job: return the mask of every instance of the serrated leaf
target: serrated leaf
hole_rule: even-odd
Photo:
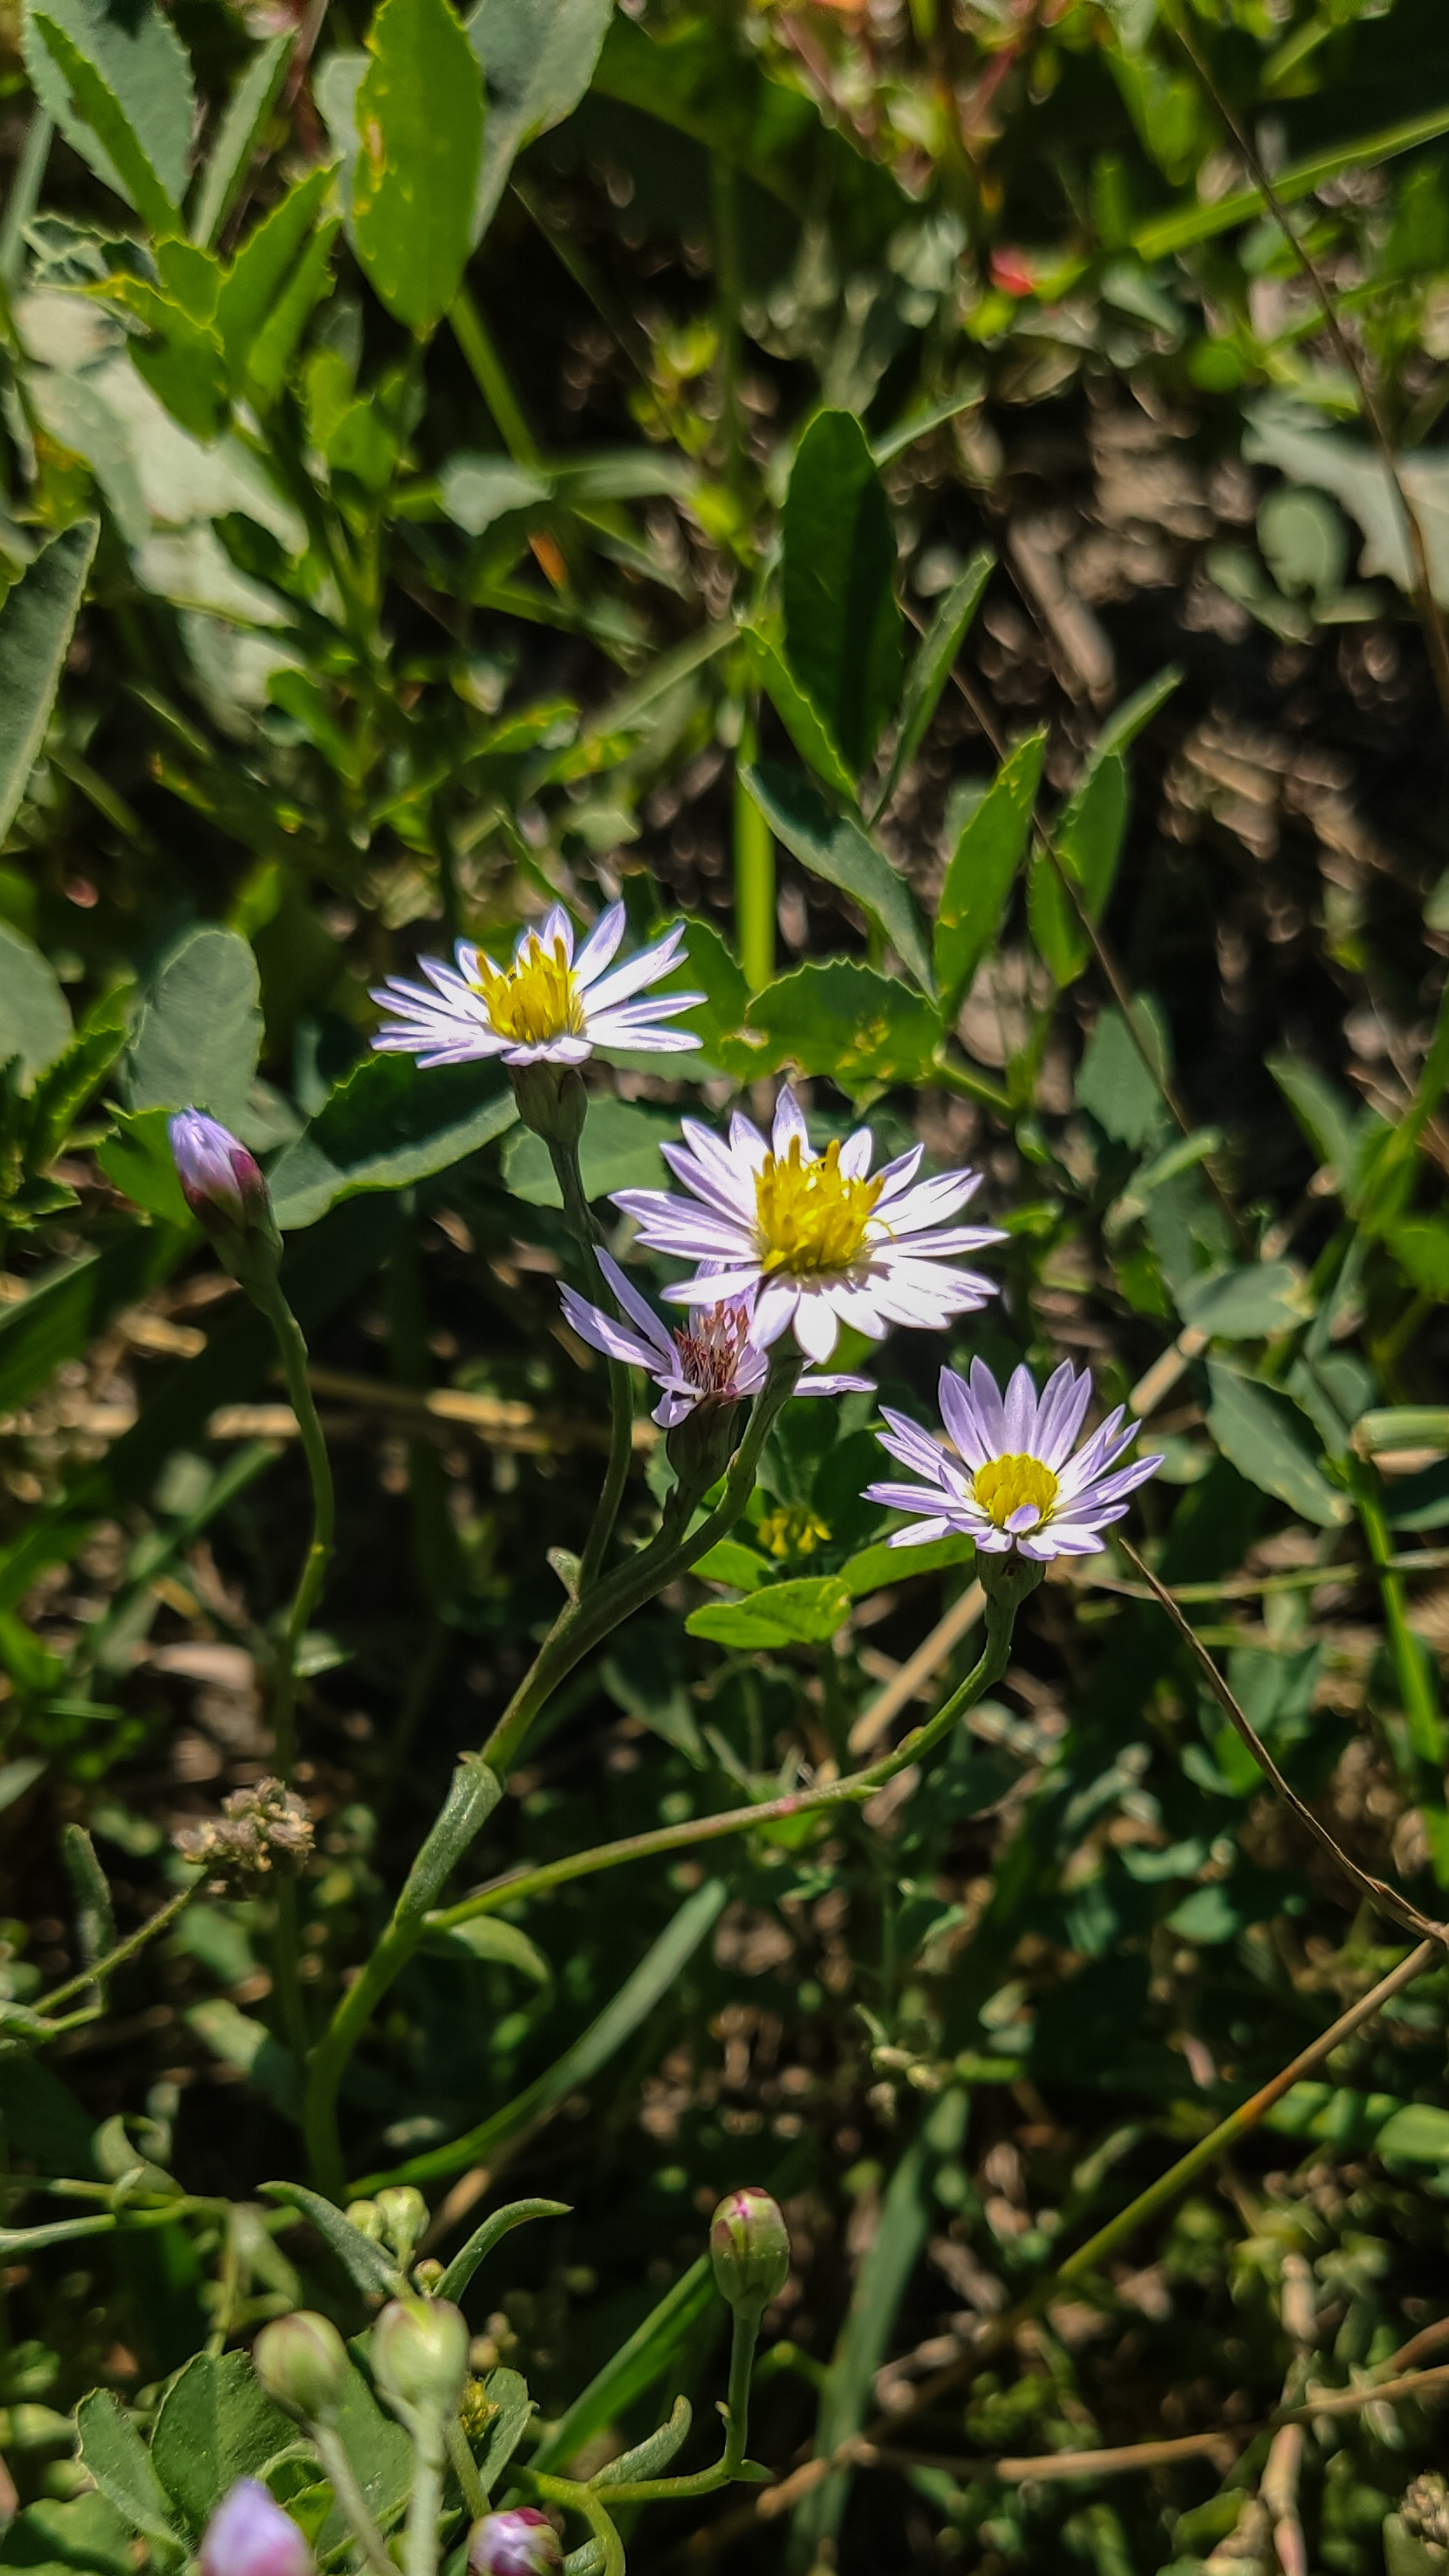
[[[265,42],[238,78],[221,121],[196,198],[191,227],[193,241],[213,246],[240,192],[255,151],[279,93],[296,43],[296,32],[288,29]]]
[[[122,988],[115,996],[106,996],[87,1016],[84,1025],[46,1067],[34,1087],[25,1152],[27,1170],[42,1171],[58,1153],[82,1108],[102,1081],[125,1045],[130,1015],[129,988]],[[5,1002],[0,998],[0,1061],[5,1055],[3,1029]],[[0,963],[0,995],[4,988],[4,967]]]
[[[742,1652],[801,1643],[823,1643],[835,1634],[849,1614],[851,1593],[839,1576],[824,1576],[768,1584],[736,1604],[708,1603],[690,1613],[685,1623],[688,1632]]]
[[[781,620],[761,618],[741,629],[749,638],[757,681],[769,698],[803,760],[839,794],[854,803],[854,782],[824,717],[785,661]]]
[[[0,921],[0,1066],[17,1057],[20,1061],[22,1087],[27,1088],[64,1054],[73,1037],[71,1017],[61,986],[47,958],[23,934]]]
[[[179,229],[176,211],[185,192],[196,103],[188,58],[170,22],[151,0],[132,8],[110,7],[102,0],[32,0],[25,14],[25,61],[40,102],[91,168],[163,235]]]
[[[855,900],[884,933],[924,991],[932,993],[934,981],[926,938],[910,889],[855,817],[833,813],[803,775],[772,763],[759,763],[742,772],[744,783],[775,833],[805,866]]]
[[[828,1075],[849,1095],[884,1082],[920,1083],[928,1078],[945,1031],[935,1007],[912,990],[853,960],[811,961],[766,987],[749,1002],[745,1026],[769,1042],[758,1061],[761,1072],[791,1062],[806,1076]]]
[[[413,1059],[398,1053],[368,1056],[338,1088],[299,1138],[284,1150],[269,1174],[275,1214],[283,1230],[311,1226],[336,1202],[362,1192],[402,1189],[454,1164],[507,1130],[517,1119],[517,1108],[505,1074],[493,1061],[421,1069]]]
[[[333,289],[332,253],[342,226],[340,217],[322,222],[306,244],[248,350],[245,362],[245,387],[249,400],[262,411],[278,397],[308,320],[317,304]],[[387,448],[389,470],[396,450]],[[386,430],[378,431],[385,442]]]
[[[205,2352],[194,2355],[171,2385],[157,2415],[151,2441],[151,2462],[169,2496],[194,2531],[199,2533],[216,2505],[238,2478],[255,2475],[296,2436],[293,2424],[261,2389],[246,2355],[235,2350],[217,2357]]]
[[[978,549],[941,601],[928,631],[922,639],[907,672],[897,738],[872,818],[887,811],[900,779],[918,751],[933,718],[967,630],[975,613],[997,559],[989,549]]]
[[[947,1020],[953,1019],[998,931],[1002,911],[1026,848],[1047,740],[1044,730],[1016,746],[959,834],[939,900],[935,942],[935,968]]]
[[[484,103],[478,64],[461,24],[446,0],[382,0],[368,33],[369,65],[355,98],[355,124],[361,147],[351,175],[353,233],[358,257],[375,291],[393,317],[423,337],[431,333],[454,300],[471,247],[473,211],[484,129]]]
[[[894,593],[895,543],[889,505],[861,423],[851,411],[825,410],[811,422],[797,448],[782,516],[782,592],[786,656],[791,672],[819,713],[851,772],[858,776],[870,759],[900,693],[902,622]]]
[[[88,519],[77,522],[45,546],[6,595],[0,610],[0,842],[8,835],[41,749],[98,537],[98,521]]]
[[[82,2399],[76,2410],[79,2456],[97,2487],[134,2530],[170,2553],[181,2547],[165,2493],[141,2438],[110,2391],[95,2391]]]
[[[251,231],[219,285],[214,316],[233,387],[240,386],[251,347],[273,310],[300,256],[334,179],[334,164],[321,164],[306,173]]]
[[[248,1099],[260,1050],[263,1029],[258,969],[249,943],[233,932],[210,926],[188,932],[164,959],[141,1008],[129,1058],[128,1093],[131,1109],[199,1107],[236,1132],[246,1124]]]
[[[1249,1482],[1286,1503],[1292,1511],[1321,1527],[1339,1527],[1351,1518],[1351,1505],[1327,1483],[1308,1451],[1298,1428],[1300,1418],[1284,1399],[1216,1358],[1209,1358],[1207,1366],[1212,1395],[1207,1414],[1208,1428],[1219,1451]]]

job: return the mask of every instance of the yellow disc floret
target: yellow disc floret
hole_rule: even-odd
[[[780,1560],[791,1557],[804,1558],[813,1554],[819,1545],[830,1542],[830,1526],[807,1505],[780,1505],[761,1520],[756,1531],[757,1540],[767,1553]]]
[[[516,1044],[539,1045],[566,1034],[579,1034],[584,1026],[584,1015],[562,939],[556,939],[549,951],[534,932],[527,937],[511,970],[499,973],[480,955],[476,985],[486,1004],[494,1033]]]
[[[1059,1490],[1058,1479],[1051,1469],[1030,1455],[1012,1454],[994,1459],[973,1474],[973,1496],[998,1528],[1005,1528],[1013,1515],[1025,1504],[1034,1508],[1039,1522],[1048,1515]]]
[[[800,1138],[794,1136],[784,1161],[769,1153],[756,1175],[756,1218],[762,1269],[766,1275],[818,1276],[848,1271],[863,1250],[869,1218],[882,1188],[882,1179],[853,1178],[839,1169],[840,1144],[832,1140],[824,1155],[802,1160]]]

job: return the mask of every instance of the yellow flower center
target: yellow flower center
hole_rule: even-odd
[[[532,932],[510,971],[494,972],[485,958],[479,957],[476,988],[485,1000],[493,1030],[500,1036],[521,1044],[540,1044],[565,1034],[579,1034],[584,1026],[584,1016],[562,939],[556,939],[550,952]]]
[[[1058,1478],[1046,1465],[1026,1454],[1011,1454],[994,1460],[975,1472],[973,1483],[974,1497],[998,1528],[1005,1528],[1014,1513],[1025,1504],[1034,1507],[1039,1522],[1048,1515],[1059,1490]]]
[[[763,1272],[807,1276],[847,1271],[863,1249],[868,1221],[881,1190],[882,1179],[855,1179],[839,1170],[839,1142],[832,1141],[823,1156],[802,1160],[800,1139],[796,1135],[783,1162],[770,1153],[756,1175],[757,1229]]]
[[[766,1552],[777,1559],[792,1557],[804,1558],[813,1554],[818,1545],[830,1541],[830,1527],[808,1506],[781,1505],[763,1519],[758,1526],[757,1539]]]

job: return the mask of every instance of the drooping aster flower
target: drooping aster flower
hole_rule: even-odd
[[[608,1357],[647,1371],[662,1392],[652,1418],[663,1428],[671,1430],[707,1399],[737,1403],[758,1394],[768,1374],[768,1355],[751,1335],[751,1300],[744,1298],[695,1311],[686,1327],[666,1328],[605,1250],[597,1255],[604,1277],[628,1323],[618,1322],[566,1285],[560,1290],[566,1318],[580,1336]],[[825,1395],[872,1391],[872,1381],[850,1374],[814,1375],[807,1372],[796,1385],[795,1393]]]
[[[969,1536],[987,1554],[1017,1553],[1033,1562],[1100,1551],[1103,1530],[1126,1513],[1127,1497],[1163,1464],[1157,1454],[1118,1466],[1140,1427],[1116,1408],[1076,1452],[1071,1454],[1091,1395],[1091,1375],[1062,1362],[1039,1397],[1028,1369],[1017,1367],[1003,1396],[990,1370],[979,1359],[972,1362],[970,1381],[945,1368],[938,1383],[941,1411],[956,1457],[904,1415],[883,1407],[889,1431],[877,1435],[886,1451],[924,1480],[920,1485],[885,1482],[867,1488],[868,1499],[923,1517],[891,1536],[892,1546],[925,1543],[955,1532]]]
[[[726,1145],[694,1119],[683,1121],[685,1143],[661,1148],[689,1198],[650,1189],[615,1193],[615,1204],[635,1216],[643,1243],[700,1263],[698,1276],[665,1292],[673,1300],[697,1306],[753,1298],[752,1341],[765,1350],[792,1325],[798,1346],[812,1359],[827,1360],[843,1323],[879,1340],[893,1323],[932,1330],[984,1304],[994,1284],[974,1271],[946,1265],[1002,1238],[997,1230],[947,1224],[979,1187],[979,1175],[963,1168],[915,1184],[922,1149],[918,1146],[870,1177],[873,1140],[867,1128],[814,1154],[799,1105],[788,1087],[779,1094],[770,1144],[746,1118],[736,1113]]]
[[[553,907],[540,927],[521,931],[506,969],[468,941],[456,942],[454,966],[433,957],[419,961],[427,985],[393,977],[372,995],[393,1017],[383,1023],[372,1041],[376,1050],[411,1053],[425,1066],[496,1056],[512,1067],[544,1062],[577,1066],[598,1048],[677,1052],[696,1047],[695,1036],[663,1024],[704,997],[696,993],[636,999],[674,967],[685,926],[608,971],[624,934],[625,908],[618,902],[607,909],[576,956],[572,926],[563,907]]]

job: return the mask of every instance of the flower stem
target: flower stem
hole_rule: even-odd
[[[404,2551],[404,2576],[436,2576],[439,2539],[438,2531],[446,2457],[442,2424],[434,2419],[421,2423],[414,2447],[414,2472]]]
[[[398,2576],[398,2571],[369,2508],[342,2438],[333,2426],[316,2425],[311,2432],[317,2454],[338,2503],[374,2576]]]
[[[632,1455],[633,1401],[630,1373],[626,1365],[611,1358],[607,1362],[611,1409],[610,1447],[605,1479],[580,1564],[578,1587],[580,1597],[594,1587],[622,1501]],[[576,1146],[550,1142],[548,1149],[563,1200],[566,1218],[579,1244],[590,1293],[611,1312],[614,1301],[607,1291],[597,1258],[594,1231]]]
[[[759,991],[773,979],[776,953],[776,866],[774,842],[769,822],[745,786],[742,773],[757,757],[758,745],[756,715],[752,712],[745,717],[737,749],[734,794],[734,877],[736,942],[742,971],[751,993]]]

